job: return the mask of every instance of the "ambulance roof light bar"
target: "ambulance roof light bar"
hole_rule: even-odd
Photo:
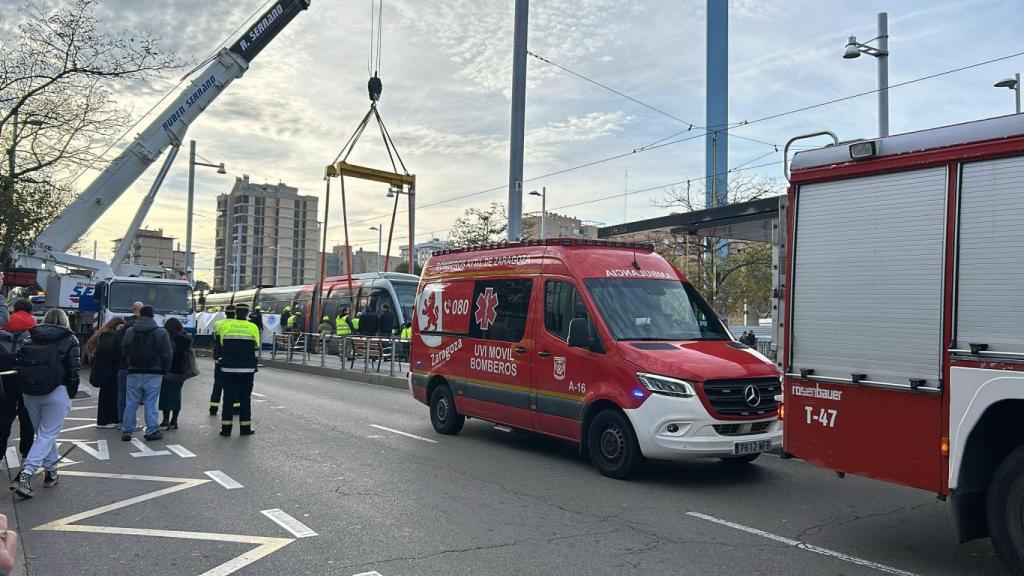
[[[467,247],[446,249],[433,252],[433,256],[519,247],[520,246],[555,246],[578,247],[606,247],[621,248],[653,252],[654,244],[647,242],[634,242],[603,240],[584,238],[550,238],[542,240],[527,240],[515,242],[490,243]]]

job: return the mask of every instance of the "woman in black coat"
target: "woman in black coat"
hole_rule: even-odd
[[[125,323],[122,318],[118,317],[110,320],[97,332],[91,336],[85,347],[87,354],[93,358],[92,366],[89,379],[91,385],[99,389],[97,417],[97,428],[118,428],[122,417],[118,410],[117,372],[120,359],[120,351],[118,343],[117,331]]]
[[[176,319],[170,318],[163,324],[170,337],[172,346],[172,359],[170,368],[162,380],[159,403],[159,408],[163,413],[163,419],[160,426],[167,430],[178,430],[177,418],[182,405],[181,394],[183,385],[190,366],[190,352],[192,345],[191,337],[184,330],[183,325]]]

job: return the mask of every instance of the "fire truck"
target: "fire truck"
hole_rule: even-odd
[[[930,491],[950,501],[955,537],[960,542],[990,536],[998,554],[1014,574],[1024,574],[1024,391],[1024,157],[1024,115],[1012,115],[881,138],[840,143],[798,153],[793,157],[788,195],[785,282],[782,291],[784,454],[840,473],[869,477]]]

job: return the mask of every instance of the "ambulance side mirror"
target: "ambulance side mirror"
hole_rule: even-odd
[[[585,318],[577,318],[570,320],[567,340],[567,344],[571,347],[590,348],[591,344],[589,319]]]

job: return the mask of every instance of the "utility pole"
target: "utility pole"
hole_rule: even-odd
[[[879,90],[878,97],[879,119],[879,132],[881,137],[889,136],[889,105],[888,82],[888,44],[887,13],[881,11],[878,15],[878,36],[879,54],[877,58],[878,62],[878,82]]]
[[[710,208],[727,204],[727,178],[718,174],[718,166],[724,171],[728,164],[728,144],[726,139],[728,124],[728,0],[708,0],[707,6],[706,45],[706,161],[706,179],[705,186],[706,198],[705,207]]]
[[[525,113],[529,0],[515,0],[515,11],[513,63],[511,106],[510,158],[507,240],[516,241],[521,237],[522,197],[525,126]],[[410,248],[414,242],[410,238]]]

